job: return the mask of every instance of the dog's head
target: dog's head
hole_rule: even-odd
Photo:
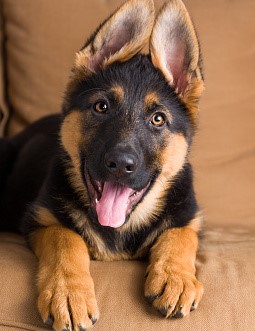
[[[201,72],[199,43],[193,26],[186,9],[180,0],[172,0],[167,2],[154,22],[153,0],[129,0],[102,24],[76,56],[76,60],[66,94],[64,106],[64,118],[61,131],[62,144],[70,158],[71,163],[69,174],[72,183],[102,225],[116,228],[122,226],[127,219],[132,226],[140,225],[159,214],[162,210],[167,193],[176,176],[186,162],[191,139],[195,129],[198,109],[198,100],[203,89],[203,80]],[[150,49],[149,55],[138,54],[148,41]]]

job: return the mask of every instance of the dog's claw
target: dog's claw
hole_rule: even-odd
[[[197,307],[197,305],[195,301],[192,303],[191,309],[190,307],[190,311],[192,311],[196,309]]]
[[[93,326],[97,321],[97,318],[92,317],[91,319],[92,323]]]
[[[54,321],[53,316],[51,315],[49,315],[47,320],[44,321],[44,325],[45,324],[49,326],[52,326]]]
[[[178,311],[171,317],[176,318],[180,318],[184,317],[184,315],[181,310]]]
[[[158,310],[162,315],[167,316],[168,308],[166,307],[160,307]]]
[[[148,295],[150,296],[146,296],[146,300],[151,304],[158,296],[159,295]]]
[[[68,324],[67,323],[65,329],[61,330],[64,331],[71,331],[70,325]]]

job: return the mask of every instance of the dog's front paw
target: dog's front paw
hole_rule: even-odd
[[[204,291],[203,289],[203,285],[198,281],[193,273],[180,266],[166,265],[159,263],[158,264],[150,265],[147,270],[147,276],[145,284],[145,296],[157,310],[167,317],[182,317],[188,315],[190,311],[196,309],[202,297]]]
[[[84,331],[95,323],[99,317],[99,311],[97,306],[97,302],[95,297],[93,280],[89,274],[77,275],[70,271],[60,272],[50,273],[46,276],[42,272],[39,276],[39,289],[38,308],[42,318],[45,323],[53,326],[54,330],[59,331]]]

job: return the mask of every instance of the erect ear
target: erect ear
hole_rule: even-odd
[[[188,107],[195,117],[197,110],[197,102],[203,90],[203,79],[201,69],[201,57],[198,39],[192,22],[186,8],[181,0],[169,0],[162,8],[156,20],[152,33],[150,41],[150,50],[152,61],[155,67],[161,70],[169,84],[174,87],[179,96],[188,104]]]
[[[75,67],[83,67],[87,70],[94,72],[103,67],[116,61],[125,61],[129,59],[141,50],[150,37],[154,21],[154,7],[153,0],[130,0],[126,2],[102,24],[90,38],[86,44],[76,55]]]

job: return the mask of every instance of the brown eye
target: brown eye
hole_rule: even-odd
[[[150,121],[151,124],[155,126],[160,127],[164,125],[165,123],[165,118],[163,114],[159,113],[155,113],[152,117]]]
[[[103,113],[107,111],[108,109],[108,104],[104,101],[99,101],[95,103],[93,107],[95,111],[100,112],[98,113]]]

